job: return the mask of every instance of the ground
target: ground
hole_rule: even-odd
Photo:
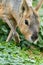
[[[40,49],[34,46],[33,46],[29,49],[30,48],[26,49],[25,47],[21,49],[21,47],[16,46],[14,42],[8,42],[10,43],[2,42],[4,43],[0,43],[0,65],[43,65],[43,52],[40,52]]]

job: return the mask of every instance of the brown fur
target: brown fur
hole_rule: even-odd
[[[32,31],[29,30],[29,26],[26,25],[25,22],[23,22],[25,19],[28,20],[29,25],[31,23],[32,25],[31,20],[30,18],[32,13],[34,12],[35,15],[36,13],[36,15],[38,19],[37,18],[38,22],[37,21],[38,25],[39,28],[39,18],[38,13],[34,10],[31,9],[33,8],[29,8],[29,11],[24,12],[24,15],[22,19],[20,24],[19,25],[20,31],[24,34],[26,39],[28,40],[31,35],[33,34]],[[34,18],[33,16],[32,21]],[[22,28],[21,29],[21,27],[22,27]]]
[[[12,10],[12,8],[10,4],[5,8],[6,7],[2,4],[0,4],[0,16],[4,21],[5,19],[5,21],[9,26],[11,29],[11,30],[6,41],[9,41],[13,35],[13,38],[15,36],[16,41],[19,42],[20,41],[18,33],[17,34],[16,30],[17,25],[20,29],[21,33],[23,33],[25,37],[25,39],[30,40],[28,41],[32,41],[30,39],[31,35],[32,37],[35,31],[35,34],[37,32],[38,34],[39,30],[39,16],[37,12],[40,7],[42,2],[43,2],[43,0],[41,0],[41,1],[34,10],[31,6],[30,8],[26,2],[26,0],[22,0],[22,1],[19,13],[20,14],[19,16],[17,12],[16,14],[16,12]],[[26,23],[25,25],[25,20],[29,21],[28,22],[28,26]],[[11,19],[13,22],[10,23],[9,19]],[[5,14],[5,15],[4,16],[4,14]],[[36,27],[35,28],[35,26],[36,26]],[[34,42],[34,41],[33,40],[33,42]]]

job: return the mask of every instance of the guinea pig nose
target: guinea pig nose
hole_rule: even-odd
[[[36,33],[34,33],[31,37],[31,38],[34,42],[38,37],[38,34]]]

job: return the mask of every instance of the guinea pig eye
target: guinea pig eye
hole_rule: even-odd
[[[28,20],[25,20],[25,24],[28,25]]]

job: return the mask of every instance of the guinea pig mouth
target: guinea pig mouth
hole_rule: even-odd
[[[33,41],[31,38],[31,36],[28,41],[31,43],[37,44],[37,42],[39,39],[38,37],[37,39]]]
[[[32,43],[36,44],[37,44],[37,43],[39,39],[39,38]]]

